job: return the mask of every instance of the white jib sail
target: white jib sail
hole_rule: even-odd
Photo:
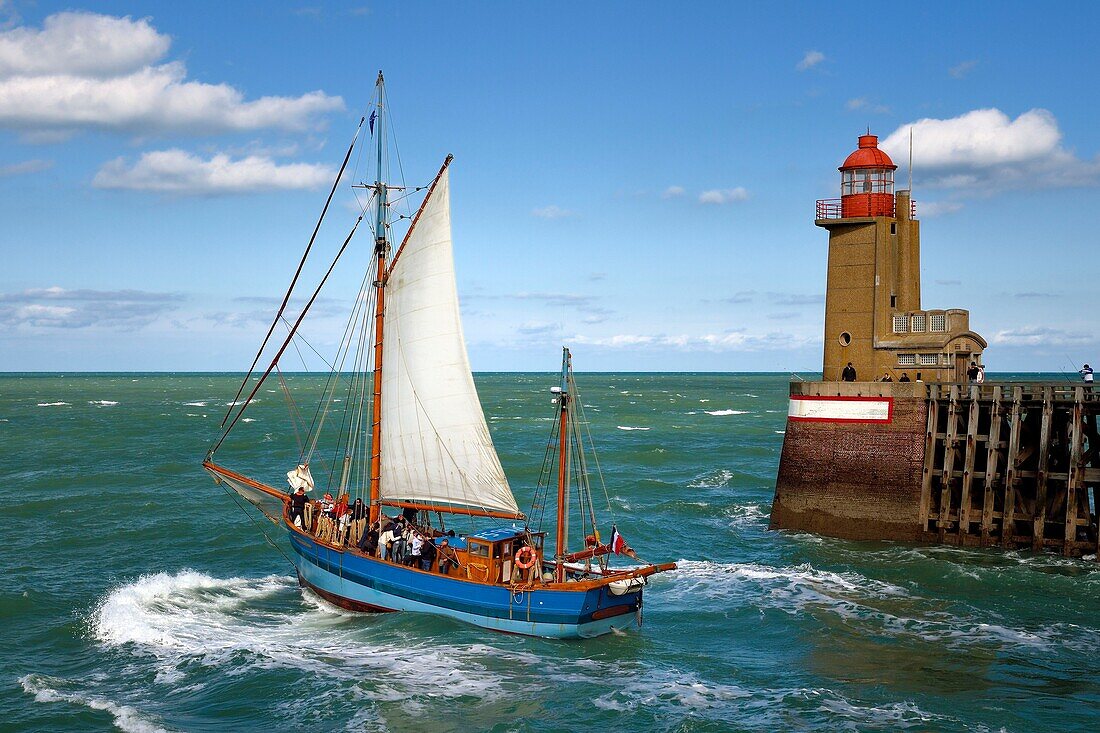
[[[445,169],[431,193],[410,236],[393,267],[386,288],[382,383],[380,496],[384,500],[409,501],[520,513],[494,448],[472,378],[460,318],[452,250],[449,196],[449,174]]]
[[[286,473],[288,482],[292,490],[295,491],[301,487],[307,492],[312,491],[315,484],[308,465],[304,464],[300,464],[294,469]]]

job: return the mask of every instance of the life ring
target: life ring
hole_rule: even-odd
[[[534,549],[529,546],[524,546],[515,554],[515,563],[520,569],[527,570],[534,566],[537,560],[537,555]]]

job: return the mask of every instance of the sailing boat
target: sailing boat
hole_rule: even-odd
[[[311,428],[301,446],[298,466],[286,473],[290,490],[282,490],[218,463],[216,453],[273,371],[290,397],[279,363],[320,291],[319,285],[292,327],[283,312],[302,270],[301,264],[274,322],[222,423],[225,429],[202,463],[213,479],[247,500],[288,533],[299,583],[337,606],[357,611],[414,611],[446,616],[498,631],[553,638],[590,637],[641,625],[642,593],[649,576],[676,568],[672,563],[611,568],[613,553],[637,559],[615,527],[605,543],[597,528],[584,432],[583,404],[578,398],[568,349],[563,349],[560,383],[551,389],[557,414],[531,514],[540,514],[538,523],[520,510],[495,451],[470,371],[460,319],[452,252],[448,156],[429,187],[399,247],[390,256],[391,194],[408,188],[384,183],[384,82],[380,71],[370,129],[376,140],[377,177],[370,189],[374,212],[374,252]],[[311,466],[327,415],[341,383],[358,405],[344,403],[344,421],[328,480],[338,499],[304,499],[316,486]],[[290,331],[267,371],[254,378],[260,357],[280,321]],[[550,548],[541,526],[556,478],[554,545]],[[570,551],[569,516],[579,516],[584,548]],[[322,286],[352,239],[362,214],[321,282]],[[462,534],[446,527],[455,520],[477,525]],[[342,177],[356,143],[353,139],[336,182]],[[583,511],[569,515],[570,498],[581,502]],[[352,366],[342,378],[336,375],[350,358]],[[348,506],[352,494],[366,501]],[[302,264],[317,237],[315,229]],[[252,393],[241,399],[251,381]]]

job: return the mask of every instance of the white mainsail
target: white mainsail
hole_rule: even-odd
[[[452,505],[520,514],[491,440],[471,374],[460,318],[452,250],[449,196],[449,172],[445,169],[437,180],[403,249],[398,254],[386,284],[382,371],[380,498],[385,500]]]

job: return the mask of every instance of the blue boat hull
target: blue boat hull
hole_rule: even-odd
[[[445,616],[502,632],[553,638],[580,638],[593,637],[636,626],[640,623],[641,589],[620,595],[612,594],[607,585],[581,590],[538,590],[515,592],[511,589],[415,569],[341,550],[319,543],[298,531],[289,531],[300,582],[337,605],[361,611],[411,611]]]

